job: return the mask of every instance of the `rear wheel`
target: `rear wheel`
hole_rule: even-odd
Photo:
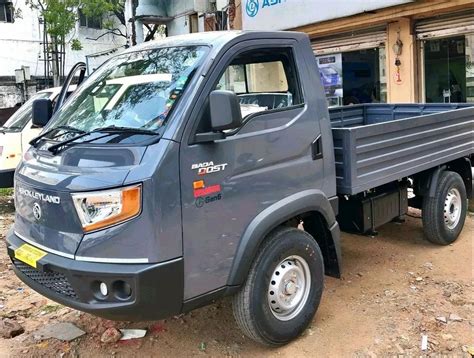
[[[234,296],[233,303],[234,315],[238,325],[248,337],[258,342],[272,346],[284,345],[300,335],[310,323],[319,305],[323,288],[324,271],[322,254],[316,241],[312,236],[301,230],[286,227],[277,229],[268,236],[260,249],[252,266],[246,282],[240,291]]]
[[[422,216],[424,232],[428,240],[436,244],[447,245],[455,241],[458,237],[464,225],[467,208],[467,198],[465,185],[459,173],[448,171],[441,173],[436,188],[434,197],[425,196],[423,200]]]

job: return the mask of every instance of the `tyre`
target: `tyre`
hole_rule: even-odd
[[[467,208],[467,198],[465,185],[461,177],[457,172],[445,171],[440,174],[434,197],[425,196],[423,199],[422,218],[424,231],[425,235],[430,242],[441,245],[447,245],[455,241],[458,237],[464,225]]]
[[[263,243],[251,268],[247,279],[241,290],[233,297],[233,311],[237,324],[248,337],[258,342],[271,346],[282,346],[300,335],[306,328],[312,320],[319,305],[323,289],[324,272],[323,259],[320,249],[315,239],[304,231],[288,227],[281,227],[270,233]]]

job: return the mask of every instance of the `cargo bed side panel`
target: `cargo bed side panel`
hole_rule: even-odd
[[[396,119],[396,113],[390,118],[385,115],[376,116],[377,109],[384,108],[380,106],[366,107],[364,112],[373,111],[368,115],[364,113],[364,122],[375,123],[367,125],[358,125],[347,128],[333,128],[336,157],[337,188],[339,194],[355,194],[411,175],[473,153],[474,149],[474,107],[459,109],[413,117],[416,113],[416,106],[412,106],[412,116],[404,119]],[[390,108],[387,104],[385,111]]]

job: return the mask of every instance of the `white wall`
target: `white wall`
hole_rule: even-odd
[[[15,23],[6,23],[0,22],[0,76],[15,76],[14,70],[19,68],[23,65],[30,66],[31,74],[35,75],[37,70],[36,67],[39,67],[38,54],[41,47],[40,43],[39,26],[36,13],[32,11],[25,5],[23,1],[17,1],[16,6],[21,8],[23,19],[15,19]]]
[[[29,65],[31,77],[44,77],[43,49],[42,43],[43,39],[42,26],[39,25],[38,12],[29,8],[22,0],[15,0],[14,7],[21,10],[21,18],[16,18],[14,23],[8,23],[0,22],[0,77],[4,77],[0,80],[0,108],[12,107],[17,103],[22,102],[21,92],[11,80],[5,78],[15,76],[15,70]],[[88,39],[97,37],[107,31],[84,28],[77,23],[76,28],[68,37],[68,41],[75,37],[81,41],[84,50],[73,52],[68,44],[66,52],[66,75],[75,63],[86,60],[85,56],[123,46],[126,42],[125,38],[112,35],[106,35],[96,41]],[[89,64],[91,70],[97,67],[111,56],[103,56],[90,59]],[[125,29],[115,18],[117,26],[125,33]],[[34,92],[34,86],[29,88],[29,93]]]
[[[14,23],[6,23],[0,22],[0,76],[14,76],[14,70],[20,68],[22,65],[30,67],[31,76],[44,76],[44,70],[43,62],[39,59],[43,57],[42,34],[42,29],[39,24],[37,11],[31,9],[25,5],[23,0],[17,0],[15,6],[21,9],[22,18],[17,18]],[[70,46],[66,52],[66,73],[77,61],[85,61],[85,55],[91,54],[121,46],[126,42],[124,38],[111,35],[107,35],[96,41],[85,39],[88,37],[95,38],[106,31],[83,28],[77,24],[76,29],[67,39],[77,38],[82,42],[83,50],[79,51],[71,51]],[[107,59],[107,57],[102,57],[93,61],[99,64]]]
[[[21,88],[13,84],[7,85],[2,85],[0,82],[0,108],[9,108],[13,107],[22,101],[22,95]],[[28,93],[29,98],[36,93],[36,86],[30,85],[27,87]]]
[[[182,34],[186,34],[190,32],[190,25],[188,15],[194,12],[194,0],[183,0],[179,1],[171,1],[168,3],[167,10],[168,15],[175,17],[174,19],[167,24],[168,32],[169,36],[179,35]]]
[[[80,61],[85,61],[85,56],[94,54],[100,52],[118,48],[120,52],[126,49],[123,47],[127,41],[125,37],[108,34],[97,40],[90,40],[96,38],[108,30],[98,30],[82,27],[80,27],[78,23],[76,26],[76,37],[81,41],[83,48],[81,51],[71,51],[70,46],[66,52],[66,65],[68,69],[76,63]],[[88,60],[92,71],[96,66],[97,67],[109,58],[111,55],[106,56],[102,56]],[[123,34],[126,34],[126,30],[124,26],[122,26],[116,17],[111,18],[115,21],[115,26],[120,29]]]
[[[171,36],[186,34],[190,32],[190,26],[188,16],[182,16],[176,18],[168,23],[167,22],[168,35]]]
[[[224,7],[225,8],[228,4],[228,0],[216,0],[216,7],[218,11],[222,11]]]
[[[242,0],[242,8],[243,30],[283,30],[318,22],[349,16],[364,12],[411,2],[414,0],[305,0]]]

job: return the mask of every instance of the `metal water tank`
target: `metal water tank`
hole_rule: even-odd
[[[165,19],[169,18],[167,14],[166,5],[166,1],[162,0],[140,0],[136,12],[135,16],[138,18],[161,18]]]

